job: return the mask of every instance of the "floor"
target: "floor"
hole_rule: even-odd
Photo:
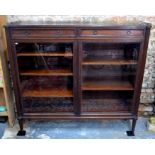
[[[25,129],[27,133],[26,136],[22,137],[16,136],[17,133],[19,129],[18,124],[17,124],[12,128],[7,127],[4,132],[3,136],[1,137],[4,139],[15,139],[13,138],[22,139],[73,139],[132,139],[130,138],[137,139],[155,139],[155,133],[149,132],[147,129],[147,119],[145,118],[139,118],[137,124],[136,129],[136,133],[135,131],[136,136],[132,137],[128,137],[126,134],[126,130],[129,130],[130,126],[130,125],[129,121],[121,120],[101,121],[63,121],[43,122],[27,122],[25,125]]]
[[[0,123],[0,138],[3,136],[4,132],[7,127],[7,123]]]

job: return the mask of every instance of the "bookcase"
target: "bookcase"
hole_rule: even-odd
[[[10,76],[9,72],[7,59],[6,54],[2,45],[1,39],[0,41],[0,105],[1,107],[5,107],[6,108],[2,108],[5,110],[0,112],[0,117],[8,117],[8,122],[11,127],[13,127],[15,120],[15,113],[14,111],[15,107],[14,109],[15,104],[13,96],[13,92],[12,90]]]
[[[34,120],[73,119],[77,120],[82,119],[128,119],[132,120],[131,130],[127,132],[128,136],[133,136],[138,115],[138,109],[144,70],[146,56],[149,36],[151,25],[147,23],[128,23],[124,24],[110,23],[94,24],[78,23],[34,23],[11,23],[6,26],[6,31],[8,47],[16,101],[18,121],[19,120],[20,129],[17,135],[25,135],[25,131],[23,128],[23,122],[26,120]]]

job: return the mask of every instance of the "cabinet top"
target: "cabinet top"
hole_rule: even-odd
[[[142,22],[126,22],[122,23],[114,22],[95,22],[97,23],[93,22],[89,23],[83,22],[53,22],[49,21],[45,22],[41,21],[33,22],[35,21],[24,21],[20,22],[15,22],[7,24],[6,27],[98,27],[109,28],[113,28],[118,29],[123,28],[127,29],[125,28],[142,28],[140,29],[147,28],[151,28],[151,24],[150,23]]]

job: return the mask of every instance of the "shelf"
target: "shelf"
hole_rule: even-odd
[[[22,53],[17,53],[17,55],[18,57],[23,56],[54,56],[52,57],[58,56],[71,57],[74,55],[71,53],[57,52],[54,53],[50,52],[46,53],[48,52],[44,53],[46,52],[20,52]]]
[[[8,116],[8,115],[7,111],[3,111],[5,112],[0,112],[0,116]]]
[[[104,81],[94,81],[88,80],[90,81],[85,81],[82,86],[82,90],[134,90],[134,88],[132,84],[127,81],[113,81],[109,80],[108,82],[108,80]]]
[[[24,71],[20,71],[20,75],[23,76],[73,76],[73,73],[68,69],[56,69],[50,70],[46,69],[43,69],[39,70],[32,70]]]
[[[98,60],[91,59],[87,59],[86,61],[85,59],[83,63],[82,61],[82,65],[135,65],[138,63],[136,61],[132,60],[102,60],[96,59]]]
[[[36,87],[36,88],[32,90],[28,89],[24,90],[22,94],[22,97],[73,97],[73,94],[72,90],[70,90],[63,88],[58,87],[54,88],[44,88],[40,89]]]

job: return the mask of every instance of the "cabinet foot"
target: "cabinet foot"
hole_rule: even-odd
[[[24,130],[23,129],[23,119],[19,119],[19,125],[20,129],[17,134],[17,136],[25,136],[26,135],[26,131]]]
[[[127,136],[135,136],[134,132],[132,131],[127,131],[126,134],[127,132]]]
[[[138,119],[133,119],[132,122],[132,126],[130,131],[127,131],[127,136],[135,136],[135,133],[134,133],[137,120]]]
[[[26,135],[26,131],[24,130],[20,131],[18,131],[17,136],[25,136]]]

